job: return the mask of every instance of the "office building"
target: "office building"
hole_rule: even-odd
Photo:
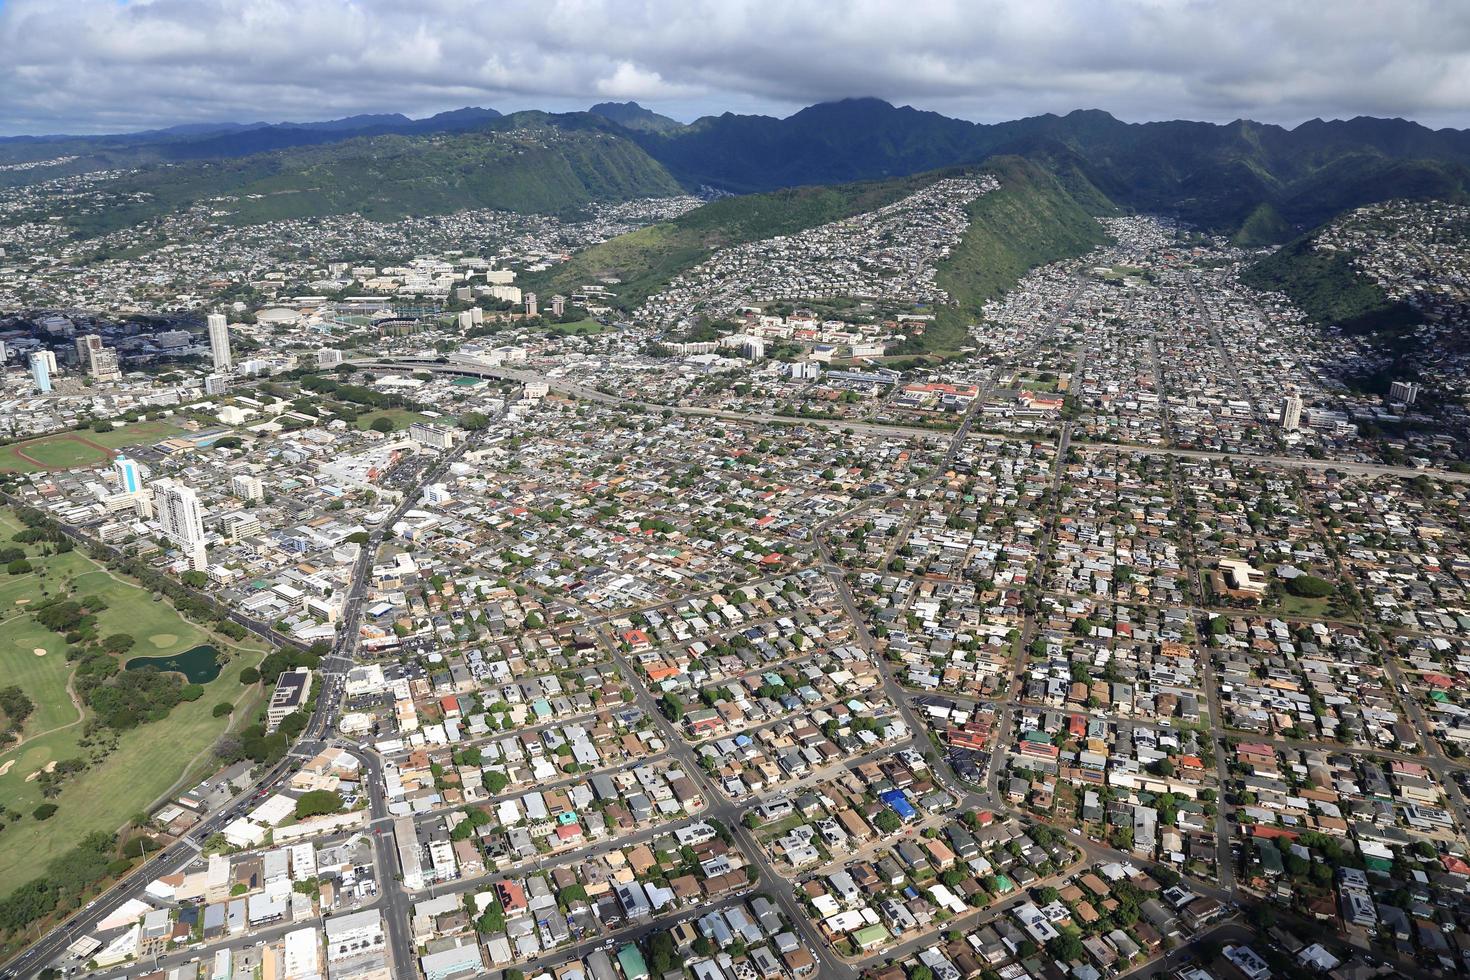
[[[381,957],[386,947],[386,938],[381,912],[372,908],[334,916],[326,921],[325,926],[328,963],[335,968],[339,964],[371,956]]]
[[[34,351],[30,356],[30,366],[33,379],[39,392],[48,393],[52,391],[52,376],[56,369],[54,354],[48,350]]]
[[[207,566],[207,561],[202,511],[196,491],[172,479],[163,479],[154,483],[154,502],[156,515],[164,535],[185,553],[193,570],[203,571]]]
[[[307,667],[299,667],[292,671],[282,673],[277,680],[267,711],[267,732],[274,732],[285,717],[304,707],[308,703],[312,682],[312,674]]]
[[[216,371],[225,371],[230,369],[233,363],[230,348],[227,321],[224,314],[208,314],[207,321],[209,343],[213,359],[213,365]]]
[[[1297,393],[1291,393],[1284,400],[1281,408],[1279,421],[1281,429],[1288,432],[1299,430],[1302,408],[1302,399]]]

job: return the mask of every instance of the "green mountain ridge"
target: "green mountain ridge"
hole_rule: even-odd
[[[1293,229],[1312,227],[1343,209],[1397,197],[1464,196],[1470,189],[1470,131],[1432,130],[1408,121],[1363,118],[1328,122],[1314,120],[1292,129],[1241,120],[1223,125],[1185,121],[1128,124],[1098,110],[1039,116],[996,124],[975,124],[872,99],[852,99],[810,107],[786,119],[728,114],[704,118],[678,131],[634,134],[639,143],[687,186],[706,184],[738,192],[768,190],[774,186],[875,178],[960,164],[974,165],[996,155],[1019,155],[1043,162],[1059,174],[1072,168],[1115,204],[1138,211],[1173,215],[1215,232],[1236,235],[1262,204],[1271,205]]]
[[[889,204],[939,179],[966,171],[947,169],[909,177],[823,187],[804,187],[721,199],[670,221],[646,227],[587,249],[556,269],[526,279],[524,286],[540,292],[569,292],[607,278],[617,278],[617,305],[630,312],[679,273],[703,261],[719,248],[789,234]],[[985,302],[1003,293],[1032,268],[1084,253],[1108,238],[1093,215],[1112,209],[1095,189],[1083,194],[1086,206],[1056,177],[1029,160],[1004,156],[972,170],[993,173],[1000,179],[1001,188],[977,198],[969,207],[971,223],[960,243],[937,270],[937,281],[953,300],[939,309],[929,331],[898,353],[948,352],[964,345],[968,325],[978,320]]]
[[[938,309],[935,321],[917,346],[924,351],[951,350],[964,345],[969,325],[980,319],[985,303],[1005,293],[1022,277],[1039,266],[1079,256],[1109,239],[1094,215],[1111,210],[1096,189],[1071,188],[1035,163],[1018,157],[1002,157],[989,162],[985,168],[1000,180],[1000,188],[975,199],[969,206],[970,225],[958,246],[936,271],[936,283],[948,292],[952,302]]]
[[[358,117],[333,123],[95,138],[114,158],[176,161],[166,168],[155,162],[117,186],[155,195],[155,200],[122,208],[120,215],[145,216],[208,197],[239,193],[294,194],[299,199],[243,207],[235,221],[358,211],[376,217],[487,206],[567,213],[591,202],[708,186],[742,194],[796,187],[897,179],[957,166],[977,166],[998,156],[1022,156],[1047,166],[1081,204],[1094,195],[1126,210],[1169,215],[1249,244],[1279,243],[1352,207],[1394,198],[1470,199],[1470,130],[1432,130],[1401,119],[1312,120],[1293,129],[1241,120],[1223,125],[1185,121],[1126,123],[1096,109],[982,125],[869,98],[812,105],[784,119],[725,113],[682,125],[634,103],[603,103],[584,113],[523,112],[495,119],[491,110],[461,110],[418,121],[388,116]],[[516,161],[494,150],[523,130],[606,137],[607,147]],[[93,160],[0,174],[0,183],[35,182],[76,167],[103,165]],[[0,143],[0,153],[64,152],[68,138]],[[280,140],[318,140],[317,144],[243,155],[236,151]],[[401,127],[393,133],[362,136],[362,127]],[[424,133],[402,127],[439,127],[442,131]],[[99,226],[120,227],[121,217]]]
[[[150,167],[110,182],[105,189],[119,201],[99,212],[66,214],[67,222],[81,238],[109,232],[206,201],[227,214],[222,220],[240,224],[351,213],[381,220],[478,208],[571,215],[590,203],[679,194],[682,189],[669,173],[626,136],[626,131],[596,116],[519,113],[472,133],[413,137],[394,135],[359,138],[324,146],[300,147],[252,156]],[[238,200],[213,202],[223,196]]]
[[[1356,270],[1345,253],[1318,250],[1312,247],[1314,233],[1300,237],[1243,270],[1240,280],[1254,288],[1284,293],[1319,326],[1336,327],[1348,333],[1402,333],[1423,322],[1422,316],[1408,304],[1391,299],[1374,281]]]
[[[555,269],[526,279],[526,286],[540,292],[570,292],[577,287],[611,277],[622,281],[617,290],[621,307],[632,309],[679,273],[703,261],[719,248],[796,232],[884,206],[954,171],[945,171],[894,179],[829,186],[807,186],[719,199],[669,221],[652,225],[591,247]]]

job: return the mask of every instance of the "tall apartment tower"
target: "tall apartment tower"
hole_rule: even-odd
[[[1283,431],[1289,432],[1298,430],[1300,426],[1300,421],[1303,404],[1300,395],[1293,392],[1284,399],[1280,413],[1280,426]]]
[[[142,476],[137,462],[119,454],[115,459],[113,469],[120,491],[129,494],[140,494],[144,488]]]
[[[75,339],[80,363],[94,379],[105,381],[114,381],[121,378],[116,351],[104,347],[101,336],[94,334],[89,334]]]
[[[165,536],[189,557],[191,568],[202,572],[207,566],[207,560],[202,511],[196,492],[190,487],[171,479],[164,479],[154,482],[154,498],[156,515]]]
[[[39,392],[48,393],[52,391],[51,376],[55,369],[55,358],[50,350],[37,350],[30,355],[30,368],[34,382]]]
[[[207,316],[208,335],[213,361],[213,365],[216,371],[227,370],[233,365],[229,341],[227,320],[224,314],[212,313]]]
[[[261,500],[264,496],[264,491],[262,481],[256,477],[246,474],[241,474],[233,477],[231,483],[232,491],[235,496],[245,500]]]
[[[538,315],[538,302],[536,293],[527,291],[524,295],[524,303],[526,316],[533,317]]]
[[[1420,386],[1417,382],[1393,381],[1390,385],[1388,394],[1390,402],[1411,406],[1415,402],[1420,391]]]

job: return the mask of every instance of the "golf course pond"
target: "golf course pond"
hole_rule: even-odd
[[[153,668],[163,671],[171,671],[183,674],[188,683],[205,684],[219,676],[221,669],[216,648],[209,645],[199,645],[177,655],[134,658],[126,662],[125,669],[130,670]]]

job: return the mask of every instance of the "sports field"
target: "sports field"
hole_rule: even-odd
[[[0,803],[24,815],[0,834],[0,897],[44,871],[45,865],[91,830],[116,830],[136,812],[147,808],[191,769],[203,765],[214,742],[233,719],[212,717],[213,706],[226,700],[237,704],[234,722],[253,713],[261,696],[258,684],[245,689],[238,681],[241,669],[258,664],[265,648],[257,641],[235,644],[183,619],[169,603],[102,567],[78,551],[40,558],[38,546],[27,546],[35,572],[19,576],[0,575],[0,679],[20,686],[37,706],[23,728],[21,742],[0,750]],[[31,812],[45,800],[35,776],[55,761],[88,756],[89,747],[82,744],[84,715],[67,690],[73,667],[65,658],[66,642],[28,616],[26,607],[58,594],[103,596],[109,607],[98,615],[99,635],[129,633],[137,643],[124,657],[176,654],[205,642],[231,654],[231,661],[198,701],[178,704],[163,721],[147,724],[122,734],[115,749],[80,774],[66,780],[59,795],[51,799],[59,810],[45,822],[35,820]],[[20,526],[9,511],[0,511],[0,542],[8,543]]]
[[[394,425],[395,431],[406,431],[413,422],[429,421],[428,417],[419,413],[404,409],[395,408],[365,413],[356,420],[356,427],[361,430],[368,430],[378,418],[388,418]]]
[[[35,472],[97,466],[107,463],[120,448],[157,442],[186,431],[171,423],[147,421],[128,424],[106,433],[83,430],[54,434],[0,447],[0,472]]]

